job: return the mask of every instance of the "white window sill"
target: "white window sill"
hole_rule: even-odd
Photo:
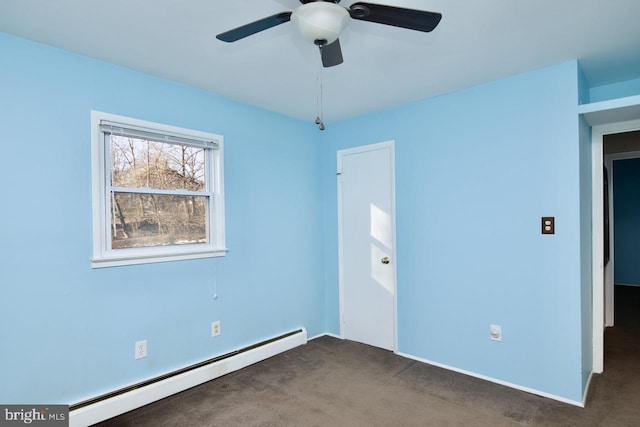
[[[150,254],[130,256],[108,256],[91,259],[91,268],[98,268],[113,267],[131,265],[155,263],[195,259],[209,258],[225,256],[229,249],[221,249],[202,251],[187,252],[176,254]]]

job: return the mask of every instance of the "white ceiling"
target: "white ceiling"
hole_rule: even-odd
[[[430,97],[573,59],[579,59],[590,85],[595,86],[640,77],[640,0],[375,0],[376,3],[441,12],[444,18],[433,33],[424,33],[351,19],[340,38],[344,59],[344,64],[322,70],[324,93],[324,119],[328,123]],[[253,105],[294,117],[312,121],[317,115],[320,59],[317,47],[301,39],[290,22],[233,43],[224,43],[215,38],[216,34],[275,13],[292,10],[301,3],[296,0],[0,0],[0,31],[8,33],[193,86]],[[346,8],[355,1],[343,0],[340,4]]]

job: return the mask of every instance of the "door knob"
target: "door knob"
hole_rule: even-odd
[[[381,261],[382,264],[389,264],[390,262],[390,258],[386,256],[382,258]]]

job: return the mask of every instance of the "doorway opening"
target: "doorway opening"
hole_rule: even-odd
[[[632,247],[636,240],[633,236],[639,237],[635,229],[640,230],[640,206],[636,203],[637,197],[636,187],[640,177],[640,144],[640,131],[633,131],[604,135],[603,140],[604,170],[605,218],[604,230],[605,316],[605,327],[615,326],[615,285],[640,285],[640,267],[635,267],[638,265],[635,252]],[[622,262],[616,263],[617,257]]]
[[[605,157],[605,140],[624,138],[616,135],[640,132],[640,120],[631,121],[597,126],[592,127],[592,192],[593,254],[592,258],[593,278],[593,346],[592,369],[593,373],[601,373],[604,369],[604,340],[605,326],[611,326],[614,322],[614,303],[615,299],[614,284],[614,275],[615,253],[613,249],[613,230],[615,226],[612,216],[612,202],[607,209],[609,220],[608,233],[605,233],[605,175],[608,179],[608,194],[612,197],[613,186],[612,173],[616,156],[627,156],[632,154],[609,153]],[[620,148],[621,144],[607,142],[607,151],[611,151],[616,144]],[[625,149],[627,153],[638,150]],[[604,263],[608,254],[609,262]]]

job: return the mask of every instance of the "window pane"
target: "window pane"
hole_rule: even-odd
[[[112,197],[111,228],[112,249],[117,249],[190,244],[208,243],[207,237],[206,216],[208,196],[196,196],[155,195],[134,193],[121,193],[113,192]]]
[[[205,191],[205,150],[201,148],[172,144],[114,135],[110,135],[112,164],[112,185],[117,187],[144,188],[175,190],[181,189],[195,191]]]

